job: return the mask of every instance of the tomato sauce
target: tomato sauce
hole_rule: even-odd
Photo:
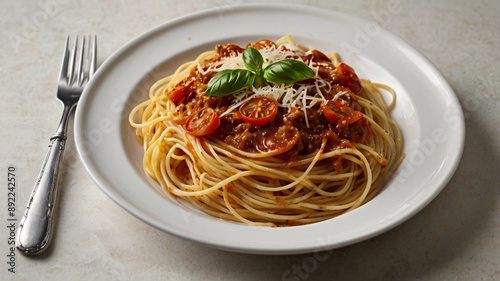
[[[325,117],[324,108],[318,103],[304,112],[301,108],[290,108],[278,107],[271,121],[262,126],[246,122],[238,109],[221,116],[217,128],[209,135],[217,138],[234,147],[247,152],[269,152],[284,159],[296,159],[300,156],[316,152],[326,140],[325,152],[342,148],[352,147],[351,142],[367,143],[373,134],[369,121],[363,117],[353,119],[353,122],[341,115],[334,124]],[[212,108],[220,117],[233,103],[235,98],[231,95],[223,97],[212,97],[204,95],[208,83],[215,74],[211,72],[203,76],[195,67],[188,77],[167,94],[175,98],[176,114],[185,126],[190,117],[205,108]],[[337,112],[357,112],[362,110],[356,100],[356,94],[361,91],[360,83],[352,68],[343,64],[337,67],[321,52],[315,50],[301,55],[306,64],[313,62],[321,62],[317,73],[320,77],[332,85],[330,92],[321,94],[327,99],[331,99],[341,91],[348,93],[342,95],[342,103],[336,105],[342,107],[349,107],[347,111],[341,108]],[[206,71],[211,64],[224,58],[236,56],[245,50],[237,45],[230,44],[216,46],[216,54],[210,63],[204,66]],[[253,45],[257,49],[268,47],[275,44],[268,40],[262,40]],[[313,83],[315,79],[309,79],[296,83],[296,88],[305,83]],[[203,127],[203,122],[198,120],[196,124]],[[307,114],[308,126],[306,122],[305,113]],[[308,94],[315,95],[313,90]],[[206,126],[214,126],[207,123]]]

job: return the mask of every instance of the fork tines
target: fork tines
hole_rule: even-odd
[[[67,36],[59,81],[64,83],[67,85],[73,85],[81,87],[90,79],[96,70],[97,44],[97,37],[89,35],[84,37],[83,35],[80,46],[79,43],[78,36],[75,36],[73,46],[70,50],[69,46],[70,36]],[[78,64],[76,64],[76,60],[78,57]],[[84,74],[88,72],[88,75]]]

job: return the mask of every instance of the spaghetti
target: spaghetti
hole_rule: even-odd
[[[130,114],[130,123],[136,130],[136,137],[143,146],[144,154],[143,163],[144,171],[161,185],[169,194],[186,201],[209,215],[222,219],[260,226],[288,226],[308,224],[326,220],[356,209],[376,196],[380,189],[385,175],[398,166],[402,158],[402,137],[399,129],[390,116],[396,97],[394,91],[388,86],[358,79],[352,68],[340,62],[336,55],[327,56],[313,48],[306,49],[296,44],[288,36],[276,41],[262,40],[250,46],[262,55],[263,67],[285,59],[303,62],[314,72],[314,77],[291,83],[260,82],[223,96],[206,96],[207,88],[216,75],[224,70],[245,69],[243,54],[246,49],[232,44],[217,46],[215,50],[203,53],[196,60],[180,66],[173,75],[157,81],[151,88],[148,100],[136,106]],[[387,106],[380,90],[392,94],[392,102]]]

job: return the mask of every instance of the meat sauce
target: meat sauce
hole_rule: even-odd
[[[278,157],[288,160],[298,159],[299,156],[316,152],[325,143],[324,152],[344,148],[352,148],[351,142],[366,143],[373,134],[369,121],[364,117],[350,124],[344,120],[334,123],[329,122],[325,117],[321,104],[317,103],[312,108],[308,108],[305,113],[302,109],[293,107],[279,107],[275,118],[268,124],[264,126],[257,126],[243,121],[240,112],[236,110],[222,116],[219,125],[211,135],[238,149],[248,152],[267,152]],[[176,112],[181,122],[185,122],[193,114],[206,107],[213,108],[220,117],[233,104],[234,99],[232,95],[221,97],[211,97],[204,95],[208,83],[215,73],[211,72],[203,76],[195,67],[188,77],[177,85],[171,92],[178,90],[183,93],[182,97],[176,100]],[[358,78],[349,66],[342,64],[342,67],[335,67],[329,58],[324,54],[316,50],[299,55],[306,64],[312,62],[321,63],[317,72],[320,77],[331,84],[331,90],[327,93],[322,93],[327,100],[333,99],[336,94],[343,90],[342,101],[353,110],[360,111],[360,107],[356,100],[356,94],[361,91],[361,85]],[[216,46],[216,54],[210,63],[204,66],[205,70],[213,63],[228,57],[234,57],[243,52],[244,48],[233,44]],[[257,49],[276,47],[272,41],[262,40],[251,46]],[[293,86],[298,88],[301,84],[314,83],[314,79],[309,79],[297,83]],[[315,95],[315,87],[307,94]],[[307,114],[308,126],[306,125],[305,114]]]

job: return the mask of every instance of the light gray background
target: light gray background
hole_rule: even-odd
[[[144,1],[118,0],[106,1],[88,0],[0,1],[0,117],[1,123],[0,200],[0,280],[168,280],[495,280],[500,274],[500,174],[498,170],[500,154],[500,61],[500,3],[496,1],[325,1],[239,1],[221,0],[199,1],[190,0]],[[442,73],[456,92],[464,109],[467,132],[466,144],[462,160],[454,177],[437,198],[421,212],[397,228],[370,240],[330,252],[285,256],[265,256],[231,253],[208,248],[165,234],[136,219],[113,202],[92,182],[78,158],[73,141],[69,141],[65,155],[65,168],[61,173],[57,227],[52,247],[42,256],[29,258],[16,253],[16,274],[8,272],[7,186],[7,166],[16,167],[17,193],[17,218],[21,216],[45,153],[49,137],[53,134],[60,117],[61,107],[54,97],[64,38],[68,34],[96,33],[99,38],[99,57],[100,63],[121,46],[141,33],[174,18],[209,8],[223,7],[252,2],[283,2],[307,4],[337,11],[379,24],[407,41],[424,54]],[[381,16],[394,3],[401,5],[401,10],[389,18]]]

